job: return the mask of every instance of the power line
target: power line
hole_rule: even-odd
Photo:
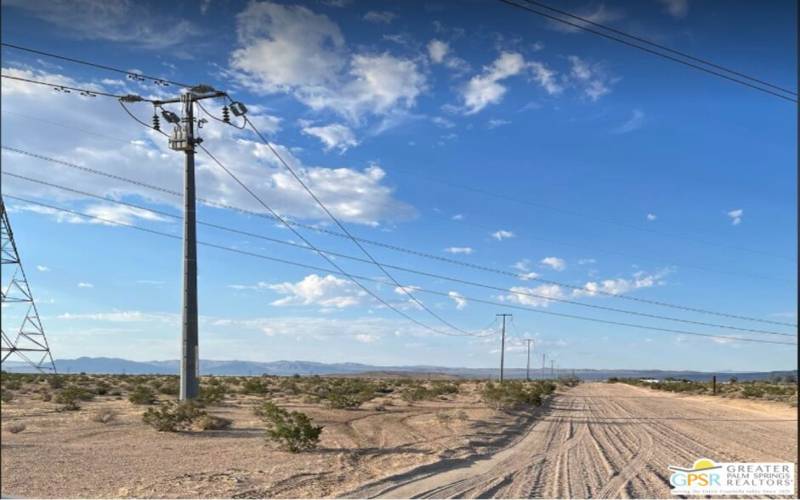
[[[3,74],[0,77],[13,80],[50,87],[57,91],[67,93],[71,93],[72,91],[79,92],[79,95],[86,97],[94,97],[98,96],[114,98],[131,102],[136,101],[145,101],[150,102],[150,100],[139,96],[130,94],[126,95],[109,93],[90,89],[74,87],[31,79]]]
[[[675,265],[682,268],[691,269],[731,276],[738,276],[785,283],[795,283],[790,280],[746,272],[737,272],[724,270],[680,262]],[[110,136],[81,128],[28,115],[3,109],[2,113],[10,113],[28,119],[86,134],[105,138],[127,144],[131,141],[116,137]],[[626,257],[630,257],[646,261],[663,263],[663,260],[641,255],[593,247],[591,252]],[[489,196],[503,199],[505,195],[487,192],[474,188],[453,184],[449,184],[444,180],[416,175],[415,178],[444,183],[453,187],[477,192]],[[583,250],[584,247],[576,243],[572,243],[544,238],[536,236],[532,236],[527,235],[520,235],[519,238],[537,241],[543,241],[554,244],[576,248]],[[479,224],[468,220],[463,220],[458,223],[463,224],[483,229],[490,230],[495,228],[483,224]],[[210,117],[218,121],[225,122],[207,111],[198,100],[197,105]],[[512,201],[525,204],[530,204],[526,201],[518,198],[507,197],[507,201]],[[134,116],[131,117],[144,126],[149,126],[141,120]],[[448,217],[433,213],[432,216],[450,220]],[[132,113],[125,106],[125,111],[132,116]],[[743,250],[756,252],[760,251],[741,248]],[[347,237],[346,235],[337,233],[336,235],[342,237]],[[530,202],[531,205],[537,206],[537,204]],[[670,235],[670,233],[659,233],[661,234]],[[552,208],[555,210],[562,211],[561,209]],[[602,218],[596,220],[603,222]],[[607,223],[615,223],[610,221]],[[640,228],[644,230],[648,229]]]
[[[159,85],[170,84],[182,87],[192,87],[192,85],[163,78],[150,76],[142,73],[133,72],[110,66],[70,57],[30,48],[14,44],[4,42],[0,42],[0,46],[6,47],[18,50],[61,60],[105,70],[122,74],[124,74],[132,79],[137,80],[143,79],[150,80]]]
[[[600,222],[654,234],[661,234],[665,236],[697,242],[703,244],[710,245],[778,258],[793,262],[797,259],[788,256],[778,255],[761,250],[747,248],[729,244],[710,241],[690,236],[670,233],[627,223],[599,218],[586,214],[566,209],[533,202],[495,193],[472,187],[455,184],[451,182],[428,177],[427,179],[461,189],[481,193],[481,194],[540,208],[554,211],[573,216],[586,218]],[[0,43],[0,45],[65,60],[72,62],[135,76],[142,76],[148,79],[173,83],[178,83],[103,65],[96,64],[88,61],[76,59],[5,43]],[[225,122],[227,124],[240,129],[247,125],[254,126],[245,116],[245,124],[241,127]],[[217,117],[210,113],[201,105],[200,108],[211,117],[220,121]],[[119,96],[112,94],[100,94],[112,97],[139,97],[137,96]],[[140,123],[150,127],[134,117],[126,107],[125,111]],[[499,0],[519,7],[526,8],[507,0]],[[30,81],[32,83],[38,83],[50,86],[56,87],[58,86],[42,82]],[[256,131],[257,135],[264,141],[264,137]],[[140,98],[139,100],[152,102],[154,101]],[[179,85],[189,87],[188,83]],[[9,77],[24,81],[25,79]]]
[[[360,250],[373,264],[379,268],[384,275],[388,278],[407,295],[409,299],[426,311],[427,313],[448,326],[463,333],[469,333],[445,320],[421,301],[417,299],[407,287],[403,287],[371,254],[350,232],[342,222],[336,217],[332,213],[289,164],[284,159],[245,114],[244,116],[245,121],[251,129],[269,149],[272,153],[324,212],[338,227]]]
[[[577,315],[541,310],[519,305],[503,303],[470,297],[463,297],[470,301],[532,312],[540,314],[562,317],[618,326],[661,332],[745,342],[784,345],[798,345],[795,343],[710,334],[627,323]],[[385,280],[373,278],[342,272],[278,258],[212,243],[197,241],[200,245],[245,255],[330,274],[348,276],[365,281],[386,284]],[[4,195],[8,198],[37,205],[75,215],[170,238],[180,240],[181,236],[146,228],[132,224],[92,215],[81,212],[11,195]],[[418,291],[444,297],[450,297],[447,292],[418,288]]]
[[[797,327],[797,324],[770,320],[722,312],[642,298],[600,290],[590,291],[583,287],[533,276],[530,280],[553,285],[557,285],[574,290],[626,300],[691,312],[782,326]],[[424,252],[365,238],[357,237],[360,242],[404,253],[477,270],[512,277],[519,280],[520,274]],[[46,156],[7,146],[1,146],[3,149],[71,168],[110,178],[178,197],[182,196],[179,192],[109,173]],[[270,215],[202,198],[197,199],[210,206],[231,210],[254,216],[276,219]],[[342,238],[348,238],[344,234],[319,227],[288,220],[284,218],[286,224],[299,227]]]
[[[597,35],[629,46],[654,55],[685,65],[739,84],[797,104],[797,99],[785,95],[747,82],[737,78],[709,68],[651,49],[625,39],[575,23],[559,17],[551,15],[526,5],[522,5],[512,0],[498,0],[501,2],[538,15]]]
[[[668,47],[657,43],[639,36],[630,34],[614,28],[573,14],[533,0],[523,0],[525,2],[580,21],[587,24],[600,28],[646,44],[682,57],[701,63],[746,79],[786,93],[791,95],[798,96],[797,92],[780,86],[775,85],[760,79],[709,61]]]
[[[605,306],[580,302],[563,298],[543,295],[527,291],[510,289],[450,276],[418,270],[381,262],[383,266],[400,271],[461,284],[508,293],[520,297],[530,297],[545,301],[545,303],[557,302],[600,310],[649,318],[738,331],[750,333],[794,337],[793,334],[725,325],[715,323],[696,321]],[[120,205],[129,207],[180,220],[181,216],[170,213],[72,188],[58,184],[40,180],[17,174],[6,170],[1,174],[23,180]],[[198,220],[198,224],[229,232],[306,250],[320,252],[337,257],[364,263],[372,263],[369,260],[325,249],[315,249],[308,246],[226,226]]]
[[[203,146],[199,144],[199,148],[204,152],[237,183],[275,217],[279,221],[289,229],[307,245],[315,251],[333,266],[342,274],[346,276],[354,283],[393,311],[418,325],[436,333],[454,336],[480,336],[455,327],[431,311],[432,315],[448,326],[460,332],[460,334],[452,334],[435,329],[413,318],[409,315],[391,305],[371,290],[366,287],[349,274],[327,255],[321,251],[268,205],[207,149]],[[405,292],[407,288],[393,280],[396,286]]]

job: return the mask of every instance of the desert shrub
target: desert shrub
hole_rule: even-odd
[[[14,434],[19,433],[25,430],[26,429],[26,425],[24,423],[20,422],[16,422],[6,426],[6,430],[11,433]]]
[[[52,389],[59,389],[63,388],[65,382],[63,376],[53,374],[47,377],[47,381]]]
[[[311,396],[316,397],[325,402],[325,404],[331,408],[338,409],[349,409],[358,408],[362,404],[376,397],[376,384],[371,381],[353,378],[327,379],[316,378],[306,385],[305,391]]]
[[[571,377],[564,377],[559,379],[558,382],[560,384],[567,387],[574,387],[580,384],[580,382],[581,382],[579,378],[570,376]]]
[[[105,395],[109,392],[110,388],[109,384],[106,381],[102,380],[95,385],[94,392],[97,395]]]
[[[180,384],[178,379],[171,379],[171,378],[160,384],[158,391],[162,394],[173,396],[178,396],[180,389]]]
[[[110,389],[108,393],[109,396],[121,396],[122,394],[122,390],[118,388],[115,387],[115,388]]]
[[[241,392],[245,394],[264,395],[270,392],[269,386],[260,378],[247,378],[242,385]]]
[[[129,396],[129,401],[134,404],[147,405],[153,404],[156,400],[155,392],[150,386],[144,385],[138,385],[132,392]]]
[[[499,409],[503,409],[512,408],[520,406],[539,406],[542,402],[542,396],[553,392],[555,385],[548,382],[533,382],[511,381],[504,381],[506,382],[496,384],[488,381],[481,391],[481,396],[486,403]]]
[[[195,421],[207,414],[198,404],[192,401],[168,401],[160,405],[156,408],[150,408],[145,411],[143,415],[143,421],[157,430],[161,432],[176,432],[189,430]]]
[[[221,430],[228,429],[232,424],[232,420],[227,418],[217,416],[207,415],[203,415],[197,419],[197,425],[203,430]]]
[[[101,409],[96,411],[92,417],[92,421],[100,423],[107,424],[115,420],[117,416],[116,412],[110,409]]]
[[[47,402],[51,401],[52,399],[52,395],[49,391],[45,390],[41,391],[41,397],[42,401]]]
[[[212,384],[214,385],[204,386],[200,388],[200,393],[199,398],[202,403],[206,405],[211,405],[221,403],[224,399],[227,392],[227,386],[223,384]]]
[[[289,451],[294,453],[316,448],[323,427],[313,425],[313,421],[306,414],[295,411],[289,412],[270,402],[265,402],[259,410],[266,427],[266,435],[268,439],[276,442]]]
[[[94,394],[84,388],[73,385],[70,385],[60,390],[55,397],[55,402],[62,405],[61,410],[70,411],[76,411],[80,409],[79,402],[91,400],[94,396]]]
[[[448,394],[456,394],[460,391],[456,384],[444,382],[433,382],[430,387],[417,383],[405,386],[402,391],[401,396],[405,401],[413,401],[430,400]]]
[[[0,399],[3,403],[7,403],[11,402],[14,398],[14,393],[10,390],[6,390],[4,387],[0,392]]]
[[[4,376],[3,384],[2,384],[4,388],[11,391],[15,391],[21,389],[22,385],[22,381],[17,378],[7,378],[7,376]]]

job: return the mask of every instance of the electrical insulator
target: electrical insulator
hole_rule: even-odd
[[[153,122],[152,128],[157,131],[160,131],[160,120],[157,114],[154,113],[153,117],[152,118],[152,124]]]
[[[225,106],[224,106],[222,110],[223,120],[225,123],[229,123],[230,121],[229,109],[227,105]]]

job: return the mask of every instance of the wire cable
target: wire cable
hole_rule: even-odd
[[[676,62],[725,79],[739,84],[774,96],[790,102],[797,103],[797,99],[785,95],[741,80],[735,77],[729,76],[713,69],[706,68],[697,64],[677,58],[637,44],[627,40],[590,28],[586,26],[563,19],[532,8],[526,5],[522,5],[513,0],[498,0],[501,2],[555,21],[604,37],[657,56]]]
[[[123,74],[136,79],[141,78],[147,79],[157,83],[167,83],[181,87],[191,88],[192,85],[171,80],[159,77],[155,77],[140,73],[133,72],[110,66],[70,57],[30,48],[14,44],[4,42],[0,42],[0,46],[6,47],[30,53],[74,63]]]
[[[562,298],[543,295],[524,290],[504,288],[459,278],[386,263],[380,263],[389,268],[408,273],[511,294],[517,297],[530,297],[549,303],[563,303],[600,310],[649,318],[738,331],[750,333],[795,337],[793,334],[725,325],[684,319],[587,303]],[[135,204],[45,181],[6,171],[1,174],[11,177],[54,188],[80,195],[176,219],[182,219],[180,215]],[[369,260],[325,249],[316,250],[308,246],[226,226],[198,220],[197,224],[220,230],[246,236],[260,239],[274,243],[310,251],[323,252],[329,255],[354,261],[369,264]]]
[[[532,0],[522,0],[525,2],[574,19],[579,21],[620,35],[674,54],[712,67],[771,88],[796,96],[798,95],[796,91],[772,84],[760,79],[709,61],[668,47],[636,35],[631,34],[600,23],[595,22],[560,9]]]
[[[80,95],[91,97],[98,96],[109,97],[119,99],[134,98],[141,101],[149,101],[149,100],[140,96],[115,94],[106,92],[88,89],[69,86],[20,77],[13,76],[11,75],[1,74],[0,77],[7,79],[13,80],[50,87],[58,91],[75,91],[80,93]]]
[[[613,321],[596,318],[536,309],[520,305],[508,304],[470,297],[464,297],[465,299],[476,302],[542,314],[606,324],[660,332],[720,339],[725,340],[769,344],[797,346],[797,343],[710,334]],[[261,254],[207,242],[198,241],[199,245],[210,247],[303,268],[336,275],[351,276],[360,280],[386,284],[386,280],[351,274],[269,256]],[[182,236],[168,233],[111,219],[105,218],[12,195],[5,194],[5,197],[26,203],[37,205],[75,215],[145,232],[178,240],[182,240]],[[419,288],[418,291],[440,296],[449,297],[448,292]]]
[[[457,331],[464,333],[469,333],[464,330],[454,325],[443,318],[414,296],[408,287],[403,287],[371,254],[350,232],[342,222],[336,217],[331,212],[327,207],[309,187],[297,173],[284,159],[247,116],[244,116],[245,121],[251,129],[271,151],[272,153],[324,212],[339,228],[361,251],[388,278],[409,297],[409,299],[423,309],[430,315],[449,327]]]
[[[632,224],[604,219],[566,209],[531,202],[527,200],[522,201],[506,195],[500,195],[483,190],[455,184],[437,179],[427,178],[436,182],[440,182],[458,188],[478,192],[482,194],[541,208],[551,210],[569,215],[587,218],[601,222],[631,229],[657,234],[662,234],[669,237],[685,239],[704,244],[722,247],[779,258],[794,262],[796,258],[773,254],[769,252],[710,241],[690,236],[665,232]],[[2,43],[1,45],[70,61],[135,76],[142,76],[157,81],[169,81],[139,74],[90,62],[29,49],[14,45]],[[245,117],[245,121],[240,127],[230,122],[225,122],[207,111],[199,101],[197,103],[202,111],[216,120],[241,130],[247,126],[249,120]],[[524,7],[507,0],[499,0],[523,8]],[[105,94],[114,97],[122,97],[111,94]],[[186,83],[181,86],[190,87]],[[146,99],[141,100],[152,102]]]
[[[558,285],[572,290],[653,305],[691,312],[781,326],[797,327],[797,324],[734,314],[643,298],[600,290],[589,290],[583,287],[563,282],[534,277],[528,280],[554,285]],[[0,146],[3,149],[27,156],[128,183],[167,194],[174,197],[183,197],[182,193],[172,190],[69,162],[8,146]],[[359,241],[375,246],[472,269],[512,277],[519,280],[520,274],[512,272],[437,255],[381,242],[374,240],[358,237]],[[248,215],[277,220],[269,214],[258,212],[203,198],[198,196],[199,201],[210,206],[239,212]],[[343,234],[323,228],[289,220],[284,217],[285,223],[326,234],[343,238],[348,238]]]
[[[681,268],[690,269],[730,276],[739,276],[777,282],[795,284],[793,280],[744,272],[729,271],[680,262],[675,265]],[[114,137],[73,126],[3,109],[1,113],[10,113],[21,117],[93,136],[102,137],[130,145],[130,140]],[[654,258],[647,256],[593,247],[592,252],[604,254],[635,258],[641,260],[659,263],[665,263],[662,259]],[[519,238],[535,241],[541,241],[584,250],[584,247],[578,244],[544,238],[537,236],[523,235]],[[493,231],[493,227],[468,221],[461,221],[458,223]],[[418,175],[414,178],[431,180],[435,182],[447,182]],[[504,195],[487,192],[481,194],[502,198]],[[469,190],[481,191],[476,189],[450,184],[450,186]],[[216,120],[224,122],[203,108],[204,112]],[[528,203],[518,198],[509,198],[508,201],[516,201],[520,203]],[[451,220],[444,216],[436,214],[430,214],[436,217]],[[334,233],[334,235],[346,238],[347,236],[342,233]],[[740,248],[745,251],[760,252],[755,250]],[[233,207],[226,207],[235,210],[240,210]],[[316,226],[307,228],[316,230]],[[143,125],[147,125],[143,122],[139,121]],[[783,256],[775,256],[783,259]],[[667,235],[671,233],[660,233]]]
[[[481,335],[474,334],[463,330],[459,330],[460,334],[454,334],[442,331],[429,326],[419,321],[388,303],[378,295],[351,276],[330,257],[319,249],[281,216],[268,205],[205,147],[201,145],[196,145],[208,156],[238,184],[281,223],[290,230],[307,245],[327,261],[338,270],[340,274],[347,276],[351,281],[380,302],[391,309],[398,314],[420,326],[439,334],[454,336],[471,336],[476,337]],[[404,287],[395,281],[396,286],[405,291],[406,287]],[[444,324],[449,324],[443,320]]]

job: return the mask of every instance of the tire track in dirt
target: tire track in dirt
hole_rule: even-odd
[[[753,413],[722,402],[710,405],[688,398],[680,398],[619,384],[590,383],[581,385],[556,396],[540,409],[534,423],[521,429],[522,435],[504,448],[496,448],[491,455],[465,460],[445,460],[396,476],[387,477],[351,492],[349,496],[365,497],[462,498],[511,497],[670,497],[667,465],[687,464],[704,455],[717,460],[757,461],[766,459],[792,461],[791,453],[781,451],[787,440],[796,445],[795,421],[775,420],[766,409]]]

